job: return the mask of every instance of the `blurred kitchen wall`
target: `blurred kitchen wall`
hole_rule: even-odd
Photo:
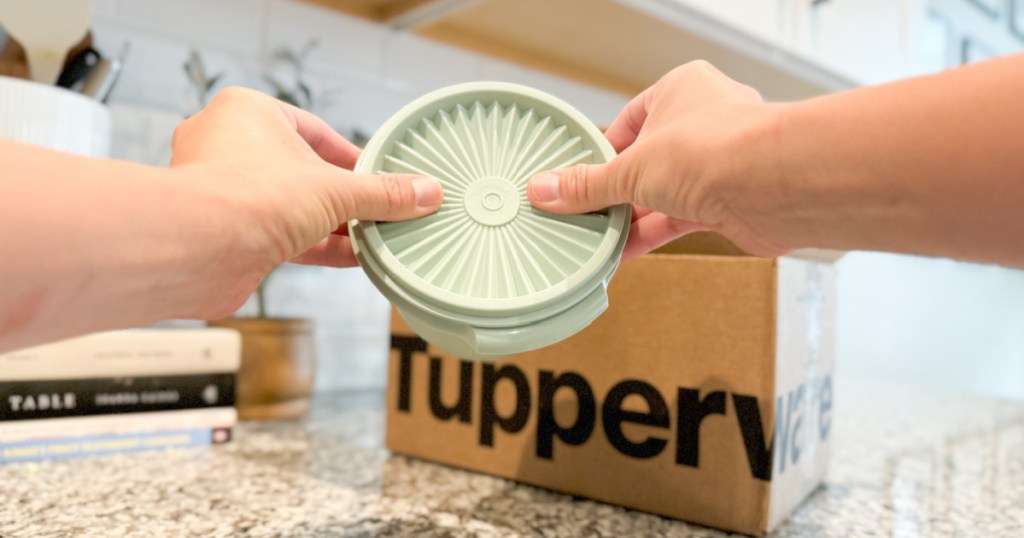
[[[343,134],[370,133],[402,105],[428,90],[453,83],[481,79],[502,79],[538,87],[564,98],[600,124],[607,124],[626,101],[626,96],[606,92],[301,3],[283,0],[97,0],[93,29],[98,46],[103,53],[114,54],[125,40],[132,42],[124,77],[114,95],[112,106],[115,121],[114,150],[118,157],[156,164],[167,163],[173,126],[190,110],[191,93],[182,68],[189,48],[199,49],[210,73],[224,73],[219,85],[238,84],[270,90],[262,79],[267,57],[281,47],[300,48],[314,37],[320,43],[310,61],[310,81],[314,91],[336,93],[336,103],[317,111]],[[861,252],[848,254],[840,263],[838,373],[888,376],[965,390],[1024,398],[1024,273],[1015,270],[943,260]],[[317,318],[320,358],[319,389],[384,386],[388,305],[359,271],[286,266],[273,275],[269,290],[270,315]],[[955,66],[963,60],[963,39],[970,36],[992,52],[1004,53],[1021,45],[1006,32],[991,31],[996,22],[978,10],[973,0],[932,0],[933,16],[924,35],[930,69]],[[251,304],[242,313],[253,313]]]
[[[946,260],[855,251],[839,262],[837,370],[839,374],[878,376],[933,385],[956,392],[974,392],[1024,399],[1024,271]]]

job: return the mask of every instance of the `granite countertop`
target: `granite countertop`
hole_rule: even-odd
[[[391,454],[383,449],[383,395],[379,393],[339,393],[317,397],[312,415],[306,421],[247,423],[238,428],[235,442],[219,447],[126,455],[63,462],[23,463],[0,467],[0,537],[127,536],[726,536],[721,532]],[[963,396],[902,385],[838,379],[836,390],[833,460],[825,483],[772,536],[1019,536],[1024,534],[1024,403]]]

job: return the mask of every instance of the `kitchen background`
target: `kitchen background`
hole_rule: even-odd
[[[213,90],[229,85],[250,86],[273,92],[268,75],[293,86],[296,75],[278,53],[288,50],[298,53],[312,42],[301,76],[314,96],[311,108],[347,137],[366,137],[403,104],[430,90],[458,82],[486,79],[518,82],[550,92],[573,104],[598,124],[610,123],[645,70],[666,70],[659,61],[708,58],[733,77],[761,89],[767,99],[787,99],[936,71],[962,63],[1020,50],[1024,41],[1013,29],[1024,12],[1005,0],[729,0],[622,0],[614,4],[655,20],[658,29],[679,37],[678,50],[643,42],[650,36],[632,35],[633,46],[651,53],[628,62],[598,61],[592,56],[603,53],[600,43],[574,41],[572,21],[539,20],[524,26],[510,20],[507,32],[519,35],[519,45],[497,53],[516,63],[416,35],[415,28],[464,44],[481,43],[464,34],[436,30],[450,17],[448,29],[489,19],[477,12],[502,1],[441,0],[393,19],[390,24],[302,2],[283,0],[96,0],[92,25],[96,49],[110,57],[130,43],[123,74],[111,98],[114,157],[158,165],[167,164],[174,125],[196,109],[197,95],[183,67],[194,49],[211,75],[219,75]],[[858,251],[840,260],[838,368],[842,374],[878,374],[1024,399],[1024,273],[999,267]],[[269,315],[313,318],[317,321],[318,390],[384,387],[389,307],[360,271],[287,266],[273,274],[266,288]],[[545,46],[553,61],[539,62],[514,50],[527,50]],[[546,67],[584,66],[565,70],[575,81],[518,64]],[[586,1],[548,1],[551,10],[586,7]],[[334,4],[373,7],[370,0]],[[253,314],[256,307],[251,300],[239,315]],[[615,28],[606,28],[609,43],[615,47]],[[595,13],[576,11],[580,17],[601,17]],[[543,27],[565,33],[561,40]]]

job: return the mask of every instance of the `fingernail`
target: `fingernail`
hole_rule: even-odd
[[[530,187],[533,192],[535,200],[541,202],[551,202],[559,199],[559,175],[549,172],[545,172],[534,176],[530,181]]]
[[[443,193],[440,183],[433,179],[423,177],[419,177],[412,180],[412,184],[415,194],[416,202],[418,207],[434,207],[440,203]]]

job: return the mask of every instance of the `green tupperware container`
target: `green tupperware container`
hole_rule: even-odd
[[[608,307],[606,288],[618,264],[630,225],[630,205],[621,205],[585,215],[556,215],[538,210],[529,203],[526,193],[527,181],[537,172],[584,163],[605,163],[616,154],[601,132],[585,116],[561,100],[535,89],[507,83],[483,82],[451,86],[428,94],[410,103],[385,123],[371,139],[355,167],[359,173],[414,173],[438,179],[444,188],[445,200],[437,213],[406,222],[351,221],[350,230],[357,259],[377,288],[394,304],[411,327],[426,340],[451,353],[467,358],[492,359],[539,348],[558,342],[585,328]]]

